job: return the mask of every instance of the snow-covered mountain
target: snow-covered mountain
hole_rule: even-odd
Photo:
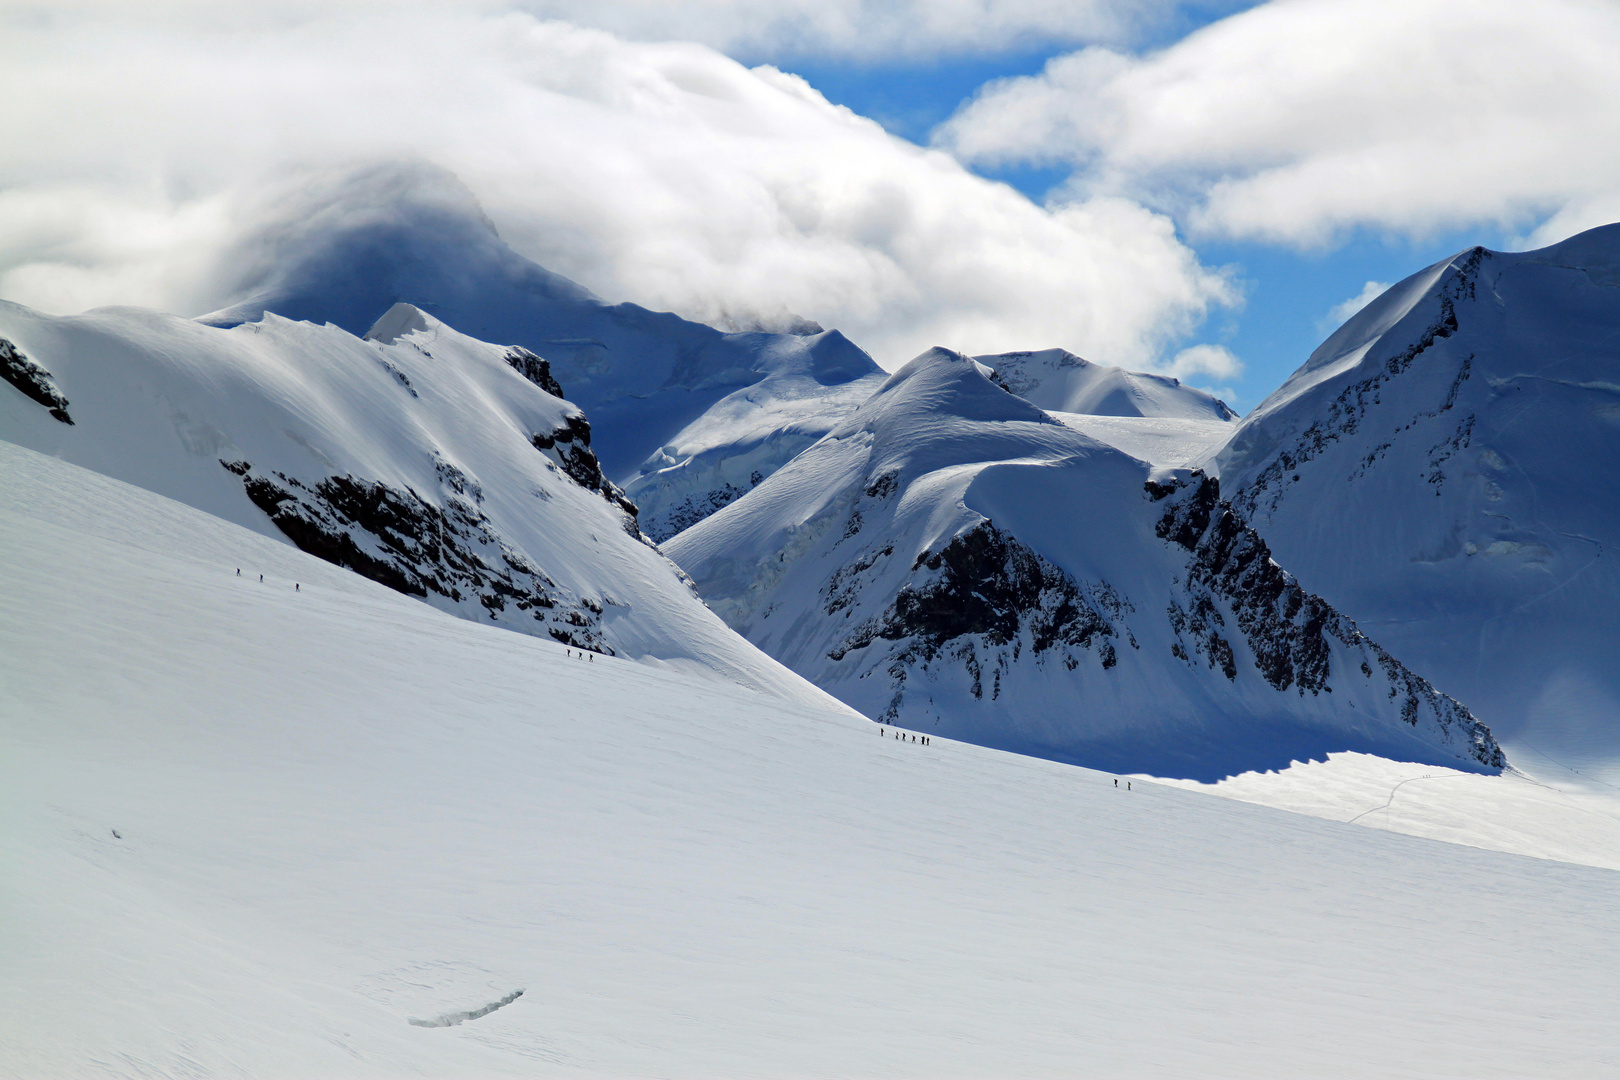
[[[726,621],[783,663],[874,719],[1037,755],[1162,775],[1217,776],[1334,750],[1369,749],[1396,758],[1495,768],[1503,761],[1490,733],[1461,705],[1435,691],[1326,604],[1301,589],[1219,497],[1218,483],[1197,471],[1158,469],[1063,426],[1032,404],[994,385],[971,358],[935,349],[910,363],[831,433],[745,496],[664,545]]]
[[[0,432],[0,437],[159,493],[274,537],[450,612],[601,652],[701,668],[791,697],[822,700],[821,695],[740,640],[700,603],[678,569],[638,534],[633,507],[604,476],[592,452],[590,424],[578,408],[562,398],[545,361],[525,349],[477,342],[407,304],[393,307],[364,340],[336,326],[291,321],[272,315],[227,330],[141,309],[105,309],[73,317],[54,317],[0,302]]]
[[[868,355],[840,334],[800,320],[789,333],[729,332],[628,303],[612,304],[516,253],[502,240],[470,191],[455,176],[431,166],[395,164],[367,169],[312,194],[284,218],[248,239],[228,263],[249,265],[236,288],[245,298],[201,319],[215,326],[230,326],[259,319],[266,310],[290,319],[329,322],[361,335],[397,301],[412,304],[476,339],[522,346],[548,360],[568,396],[592,418],[595,449],[608,476],[623,484],[651,457],[664,461],[665,480],[676,486],[681,431],[708,409],[743,388],[759,386],[768,399],[793,400],[805,377],[830,388],[880,371]],[[667,508],[655,501],[653,517],[662,520]]]
[[[1292,377],[1243,421],[1218,459],[1223,490],[1302,582],[1346,612],[1440,688],[1463,699],[1509,744],[1574,765],[1620,758],[1620,621],[1620,467],[1620,226],[1607,226],[1541,250],[1507,255],[1477,247],[1430,267],[1389,289],[1327,339]]]
[[[624,489],[640,508],[642,529],[656,541],[666,540],[746,493],[845,419],[881,385],[886,375],[873,363],[865,374],[855,375],[847,365],[849,343],[834,331],[807,339],[766,340],[760,348],[770,372],[757,383],[730,393],[689,423],[646,461]],[[779,349],[785,354],[779,358],[770,354]]]
[[[731,394],[698,418],[645,463],[625,489],[642,509],[642,528],[660,542],[738,498],[839,424],[883,384],[886,374],[874,368],[870,374],[848,381],[830,381],[783,365],[759,384]],[[1041,407],[1066,425],[1155,464],[1180,465],[1227,441],[1237,416],[1221,401],[1174,379],[1090,363],[1061,349],[976,356],[991,371],[991,381]]]
[[[454,618],[220,519],[49,457],[0,443],[0,745],[4,814],[0,837],[0,1074],[22,1077],[495,1077],[1066,1076],[1587,1078],[1602,1075],[1620,1047],[1620,915],[1613,873],[1341,824],[1391,801],[1390,778],[1329,822],[1147,783],[950,742],[902,743],[842,709],[793,703],[709,679],[605,657],[586,665],[553,642]],[[1473,790],[1482,804],[1516,790],[1566,797],[1510,777],[1448,774],[1446,780],[1402,786],[1397,802]],[[1447,836],[1487,843],[1472,815],[1439,805]],[[1610,821],[1576,806],[1562,818],[1525,814],[1528,825]]]
[[[1222,400],[1168,376],[1127,371],[1121,368],[1093,363],[1060,348],[1041,350],[979,355],[973,358],[990,369],[992,381],[1046,411],[1117,417],[1160,417],[1229,422],[1237,416]]]

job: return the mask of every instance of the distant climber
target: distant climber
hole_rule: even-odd
[[[299,592],[300,591],[300,587],[298,583],[295,583],[295,592]]]
[[[264,579],[262,573],[259,576],[259,582],[262,583]]]
[[[236,570],[236,576],[241,576],[241,572],[239,567]]]
[[[1118,783],[1117,778],[1115,778],[1114,781],[1114,786],[1117,790]]]

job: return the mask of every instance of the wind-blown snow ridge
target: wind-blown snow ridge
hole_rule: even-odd
[[[1216,481],[1187,470],[1159,470],[1065,427],[1030,403],[991,384],[973,359],[935,349],[906,365],[844,423],[749,494],[664,545],[710,603],[739,632],[807,678],[874,718],[1042,756],[1169,775],[1218,776],[1334,749],[1377,748],[1394,756],[1495,769],[1504,761],[1489,733],[1462,706],[1434,690],[1274,564],[1264,543],[1220,500]]]
[[[1127,371],[1117,367],[1093,363],[1060,348],[1042,350],[979,355],[973,358],[991,369],[991,381],[1047,411],[1118,417],[1149,417],[1230,422],[1237,416],[1222,400],[1168,376]]]

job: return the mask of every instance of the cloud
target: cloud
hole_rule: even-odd
[[[1367,281],[1362,289],[1356,296],[1349,298],[1335,306],[1318,322],[1318,331],[1325,335],[1344,323],[1391,287],[1391,283],[1372,281]]]
[[[1034,44],[1122,41],[1164,21],[1179,5],[1178,0],[956,0],[691,0],[676,5],[660,0],[529,0],[523,6],[535,13],[604,28],[636,38],[676,38],[697,40],[719,48],[772,56],[834,55],[892,60],[896,57],[991,53]]]
[[[634,41],[691,41],[760,61],[791,57],[828,57],[880,62],[1001,53],[1017,49],[1127,42],[1172,25],[1188,0],[677,0],[256,0],[142,0],[141,10],[173,20],[256,28],[284,26],[337,12],[372,16],[429,10],[497,15],[513,11],[607,31]],[[13,0],[12,6],[33,21],[114,18],[128,14],[129,0]],[[1241,5],[1246,0],[1200,0],[1197,9]]]
[[[1183,380],[1203,375],[1218,379],[1236,379],[1242,375],[1243,363],[1225,347],[1211,344],[1199,344],[1183,349],[1175,355],[1168,366],[1168,373]]]
[[[1560,229],[1591,223],[1620,205],[1620,64],[1620,7],[1584,0],[1361,0],[1275,0],[1208,26],[1161,52],[1137,57],[1097,46],[1054,59],[1040,75],[993,83],[938,131],[938,142],[969,161],[1068,164],[1076,170],[1067,197],[1109,192],[1175,213],[1194,235],[1238,238],[1305,247],[1326,243],[1359,226],[1415,235],[1480,224],[1519,229],[1552,215],[1569,215]]]
[[[1047,209],[969,172],[947,153],[904,143],[773,67],[746,68],[700,44],[628,42],[606,33],[523,15],[349,4],[327,15],[257,8],[247,22],[173,17],[13,18],[0,29],[0,223],[0,296],[57,310],[128,301],[194,313],[225,304],[218,256],[263,229],[278,192],[375,162],[417,159],[450,169],[470,186],[513,247],[605,296],[717,321],[794,312],[844,330],[891,366],[936,343],[976,353],[1059,344],[1110,363],[1149,366],[1235,291],[1179,240],[1169,218],[1106,193]]]

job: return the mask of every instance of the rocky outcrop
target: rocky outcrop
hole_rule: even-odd
[[[621,489],[606,477],[595,454],[590,448],[590,425],[583,413],[575,412],[566,416],[562,424],[549,432],[532,434],[530,441],[535,448],[548,456],[564,473],[581,486],[598,493],[622,512],[624,529],[631,537],[642,538],[637,522],[638,508]]]
[[[1114,621],[1131,607],[1102,582],[1087,587],[987,520],[957,536],[939,550],[920,554],[911,568],[923,576],[904,585],[881,615],[863,624],[827,655],[834,661],[881,640],[901,643],[886,666],[895,688],[888,710],[879,719],[893,720],[900,707],[907,678],[913,668],[925,671],[937,661],[965,666],[972,676],[971,692],[976,699],[986,695],[985,674],[989,670],[991,700],[1000,696],[1001,672],[1028,647],[1036,664],[1055,656],[1069,671],[1077,667],[1088,651],[1105,671],[1117,663],[1115,642],[1121,635]],[[826,586],[826,609],[829,616],[849,604],[861,588],[861,578],[895,550],[891,545],[846,566]]]
[[[559,398],[565,398],[562,386],[552,374],[549,362],[525,348],[513,347],[507,351],[503,358],[505,362],[526,379],[549,394]]]
[[[1453,745],[1466,748],[1469,757],[1488,767],[1503,768],[1506,760],[1488,729],[1463,706],[1402,665],[1319,597],[1307,592],[1273,560],[1266,544],[1220,496],[1218,480],[1195,471],[1190,480],[1145,484],[1149,499],[1167,503],[1155,529],[1158,536],[1191,553],[1185,568],[1186,603],[1172,602],[1169,617],[1181,647],[1171,651],[1189,664],[1196,653],[1232,679],[1236,677],[1234,654],[1221,608],[1229,612],[1261,675],[1274,690],[1316,695],[1334,692],[1331,660],[1334,643],[1362,656],[1360,675],[1369,680],[1381,671],[1390,701],[1399,703],[1401,719],[1414,728],[1423,714],[1432,719]]]
[[[44,407],[53,418],[67,425],[75,424],[67,410],[69,402],[56,388],[51,373],[27,357],[10,341],[0,337],[0,376],[27,397]]]
[[[302,550],[406,594],[427,599],[440,597],[446,606],[479,605],[491,621],[531,630],[537,622],[551,638],[584,649],[612,654],[601,633],[602,606],[591,600],[572,597],[523,555],[505,542],[479,507],[483,494],[476,481],[441,461],[439,471],[447,493],[441,507],[414,491],[346,475],[330,476],[310,484],[280,472],[261,473],[245,461],[221,461],[222,466],[242,479],[247,495],[294,544]]]

